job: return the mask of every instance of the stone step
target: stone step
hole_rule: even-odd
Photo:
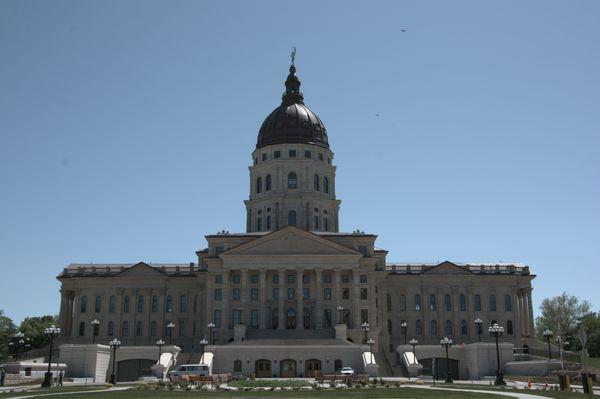
[[[283,340],[288,339],[328,339],[335,338],[335,333],[334,329],[304,330],[254,330],[250,329],[246,331],[246,339],[252,340],[269,339],[279,339]]]

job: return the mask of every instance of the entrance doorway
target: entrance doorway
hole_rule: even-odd
[[[153,373],[151,369],[151,366],[156,363],[156,360],[140,359],[132,359],[128,360],[118,361],[117,374],[117,381],[121,382],[128,381],[137,381],[141,377],[153,376]]]
[[[285,359],[287,360],[282,360],[280,363],[280,377],[283,378],[295,378],[296,376],[296,361],[291,359]]]
[[[310,359],[305,361],[305,377],[308,378],[314,378],[316,373],[321,371],[321,361],[317,359]]]
[[[257,378],[270,378],[272,377],[271,370],[271,361],[266,359],[260,359],[255,362],[255,373]]]
[[[289,308],[288,310],[287,308],[286,319],[286,328],[289,329],[295,329],[296,327],[296,313],[295,309],[291,308]]]
[[[436,359],[429,358],[421,359],[419,360],[423,366],[422,371],[423,375],[432,375],[435,370],[435,379],[444,379],[447,377],[446,358],[444,357],[442,358],[434,358]],[[454,359],[449,359],[448,363],[450,374],[452,379],[459,379],[459,361]]]

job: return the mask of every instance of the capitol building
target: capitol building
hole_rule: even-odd
[[[118,361],[120,379],[143,376],[156,368],[155,341],[165,340],[164,352],[173,356],[160,364],[165,370],[177,363],[209,362],[213,372],[275,377],[307,377],[319,372],[334,372],[345,365],[373,375],[411,375],[405,354],[414,350],[408,341],[417,340],[416,354],[424,374],[431,373],[433,360],[444,356],[439,340],[446,336],[455,343],[450,352],[452,374],[465,378],[493,374],[496,353],[486,329],[495,322],[504,327],[501,347],[503,358],[511,357],[513,348],[523,348],[534,343],[531,283],[535,276],[527,265],[515,263],[387,263],[388,251],[377,246],[377,235],[360,231],[340,232],[339,212],[342,201],[336,197],[336,162],[325,124],[305,103],[293,62],[289,69],[281,104],[266,117],[259,130],[249,169],[249,194],[246,200],[246,232],[223,231],[205,236],[204,249],[196,251],[197,261],[184,264],[129,263],[115,264],[69,264],[57,277],[61,284],[61,361],[76,358],[77,351],[88,351],[92,341],[96,352],[112,355],[106,344],[117,337],[121,342]]]

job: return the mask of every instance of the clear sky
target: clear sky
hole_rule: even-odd
[[[342,202],[339,228],[379,234],[377,245],[390,251],[388,261],[409,262],[524,262],[535,272],[534,291],[535,310],[544,297],[559,295],[563,290],[591,301],[597,311],[600,307],[598,263],[600,259],[600,1],[362,1],[57,1],[1,0],[0,11],[0,308],[17,321],[27,316],[58,313],[60,295],[56,275],[71,262],[194,262],[194,250],[205,247],[204,235],[223,229],[242,232],[246,227],[243,200],[249,195],[248,167],[261,121],[280,103],[292,45],[298,48],[296,64],[306,103],[326,123],[337,167],[337,193]]]

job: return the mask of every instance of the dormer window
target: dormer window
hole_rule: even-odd
[[[295,158],[296,156],[296,150],[294,149],[290,149],[288,153],[289,157],[291,158]]]

